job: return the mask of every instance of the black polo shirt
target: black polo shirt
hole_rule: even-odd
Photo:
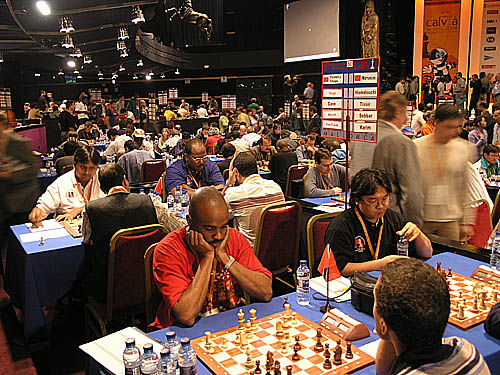
[[[350,208],[334,218],[328,227],[325,237],[325,243],[328,243],[334,254],[338,268],[341,272],[348,263],[359,263],[374,260],[369,247],[362,225],[355,212],[354,208]],[[396,232],[402,229],[406,223],[400,214],[388,208],[384,216],[384,225],[378,259],[391,255],[397,255],[397,246],[398,236]],[[369,222],[359,210],[359,212],[364,222],[373,247],[373,251],[376,252],[379,233],[382,220],[378,220],[376,224]],[[409,256],[415,256],[415,241],[409,242]]]

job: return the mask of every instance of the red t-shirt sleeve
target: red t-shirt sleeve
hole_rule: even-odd
[[[262,273],[272,279],[272,273],[268,269],[263,266],[255,254],[250,244],[246,238],[238,231],[236,229],[230,228],[230,238],[228,242],[228,254],[233,256],[238,263],[250,270]]]

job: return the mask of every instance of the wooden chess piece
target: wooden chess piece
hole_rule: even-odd
[[[251,353],[250,348],[247,348],[246,352],[247,358],[246,363],[245,361],[244,366],[248,369],[253,368],[254,364],[254,362],[251,357]]]
[[[279,360],[278,362],[277,359],[274,363],[274,375],[281,375],[280,366]]]
[[[221,345],[222,350],[223,349],[227,349],[228,347],[228,342],[227,338],[223,337]]]
[[[255,366],[256,366],[253,372],[255,373],[253,374],[261,374],[262,372],[261,368],[260,367],[260,360],[256,360],[255,362]]]
[[[346,341],[346,351],[345,358],[347,359],[351,359],[353,358],[352,347],[352,343],[350,341]]]
[[[479,308],[483,310],[486,310],[487,307],[485,303],[485,297],[484,293],[480,293],[479,299],[480,303]]]
[[[240,345],[242,349],[246,349],[248,346],[248,340],[245,334],[243,333],[241,333],[240,336]]]
[[[317,328],[316,344],[315,345],[313,349],[316,352],[322,352],[324,349],[323,345],[321,342],[322,336],[322,332],[321,334],[322,329],[321,328]]]
[[[266,374],[264,375],[272,375],[271,372],[273,368],[273,367],[272,363],[268,362],[267,361],[265,366],[266,370]]]
[[[471,310],[473,312],[478,312],[478,298],[476,294],[474,297],[474,299],[473,304]]]
[[[290,365],[286,366],[286,368],[287,374],[285,375],[292,375],[292,373],[293,367]]]
[[[41,236],[39,246],[43,246],[45,243],[43,236],[42,238]]]
[[[448,277],[453,277],[452,271],[452,267],[449,267],[448,270]]]
[[[295,348],[295,345],[293,349],[294,353],[291,358],[293,362],[294,361],[298,361],[300,360],[300,356],[298,355],[298,351],[296,347]]]
[[[324,353],[325,359],[323,366],[324,369],[330,369],[332,368],[332,364],[330,360],[331,354],[329,350],[329,345],[327,342],[325,345],[325,349]]]
[[[249,311],[251,316],[250,315],[251,325],[252,331],[256,331],[257,330],[257,326],[255,320],[256,322],[256,310],[254,309],[252,309]]]
[[[333,364],[337,366],[341,365],[342,363],[342,357],[341,359],[342,354],[341,341],[340,338],[337,342],[337,345],[334,350],[334,357]]]
[[[441,264],[442,264],[439,260],[437,263],[436,271],[440,272],[441,270]]]
[[[286,344],[290,344],[291,343],[290,334],[289,332],[285,332],[285,336],[283,340]]]
[[[289,303],[288,302],[288,298],[286,295],[284,298],[283,308],[285,308],[285,304]]]
[[[283,339],[281,342],[282,345],[281,350],[282,355],[283,354],[288,354],[288,349],[286,344]]]
[[[493,291],[493,300],[494,302],[498,302],[498,292],[496,288]]]
[[[238,315],[238,322],[241,323],[245,321],[244,316],[245,315],[242,309],[240,309],[237,315]]]
[[[300,339],[300,336],[298,335],[294,337],[296,342],[294,346],[294,350],[300,351],[302,348],[301,344],[299,343]]]
[[[459,306],[459,311],[457,315],[457,319],[461,320],[465,319],[464,310],[464,306],[465,305],[461,304]]]
[[[292,311],[291,316],[292,316],[292,320],[291,321],[292,325],[296,325],[298,323],[296,317],[296,312],[294,311]]]
[[[284,335],[283,324],[281,320],[277,320],[276,325],[276,337],[280,339],[284,337]]]
[[[245,333],[248,340],[252,339],[254,335],[253,334],[250,320],[248,320],[245,326]]]

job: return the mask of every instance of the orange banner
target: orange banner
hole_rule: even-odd
[[[443,78],[446,85],[446,90],[450,90],[452,84],[452,80],[457,70],[459,42],[460,12],[460,0],[426,0],[424,10],[423,46],[422,51],[422,64],[423,82],[427,77],[431,77],[432,81],[437,85],[437,80]]]

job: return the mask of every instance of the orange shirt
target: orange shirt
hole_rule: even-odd
[[[432,134],[434,131],[435,126],[426,122],[423,126],[422,125],[421,132],[422,136],[424,136]]]

